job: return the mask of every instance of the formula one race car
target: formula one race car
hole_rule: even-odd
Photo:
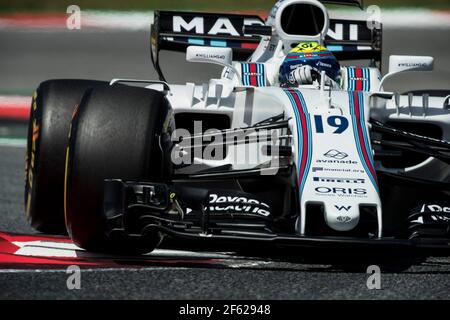
[[[450,90],[413,91],[402,94],[384,91],[383,84],[387,78],[404,71],[430,71],[433,67],[433,57],[390,56],[388,75],[381,77],[382,26],[355,20],[331,19],[324,4],[344,4],[362,7],[361,0],[284,0],[277,3],[266,20],[248,15],[156,11],[151,29],[151,57],[160,80],[115,79],[108,83],[84,80],[54,80],[41,83],[33,98],[28,141],[25,199],[27,216],[35,229],[50,233],[68,233],[78,246],[93,251],[132,253],[151,252],[166,237],[180,244],[192,239],[211,246],[215,243],[255,247],[335,246],[363,247],[396,246],[412,248],[450,248],[450,102]],[[203,84],[172,85],[166,82],[159,63],[159,50],[183,51],[190,62],[223,65],[222,75]],[[367,67],[343,66],[348,60],[366,60]]]

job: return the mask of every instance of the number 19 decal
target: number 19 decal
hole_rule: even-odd
[[[326,121],[326,125],[334,130],[333,134],[341,134],[347,130],[349,126],[349,122],[347,118],[342,116],[329,116]],[[316,130],[317,133],[325,133],[323,116],[319,115],[315,115],[314,117]]]

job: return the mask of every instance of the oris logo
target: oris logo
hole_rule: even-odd
[[[362,188],[336,188],[322,187],[318,187],[314,189],[317,193],[324,194],[348,195],[365,195],[367,194],[367,190]]]

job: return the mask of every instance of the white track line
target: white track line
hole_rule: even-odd
[[[181,250],[157,249],[150,253],[145,255],[133,256],[122,256],[106,254],[101,254],[88,252],[78,247],[72,243],[65,243],[54,241],[45,241],[38,240],[34,241],[14,241],[11,243],[20,248],[15,253],[16,255],[38,257],[54,257],[81,258],[116,259],[126,259],[147,260],[156,258],[179,259],[177,258],[190,259],[238,259],[244,257],[235,256],[231,253],[223,252],[200,252]]]

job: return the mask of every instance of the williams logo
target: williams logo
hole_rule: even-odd
[[[196,58],[210,59],[225,60],[226,56],[225,55],[213,54],[209,54],[197,53],[196,56]]]
[[[344,211],[348,212],[352,207],[353,206],[341,206],[335,205],[335,208],[339,211]]]

